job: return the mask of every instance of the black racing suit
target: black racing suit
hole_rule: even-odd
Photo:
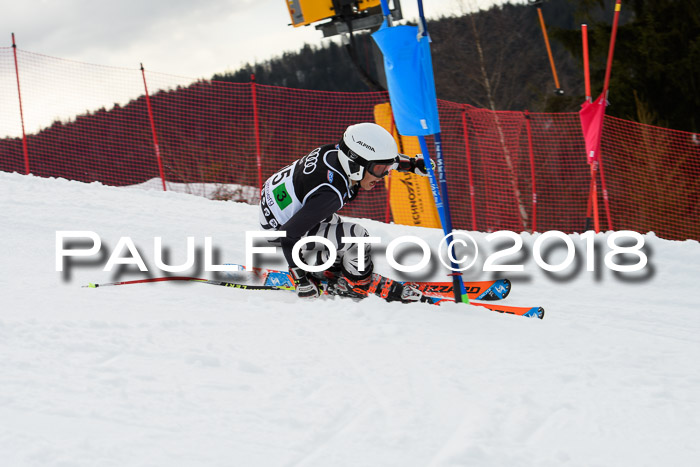
[[[357,224],[342,222],[335,213],[358,196],[359,184],[352,186],[338,159],[338,150],[335,145],[329,144],[315,149],[309,154],[281,169],[266,181],[261,192],[260,213],[260,222],[263,229],[286,231],[286,236],[279,239],[283,253],[290,267],[295,267],[292,257],[292,248],[298,240],[307,235],[320,235],[332,240],[341,256],[344,252],[339,239],[343,236],[367,236],[366,231]],[[348,264],[346,269],[352,276],[365,273]],[[371,261],[365,263],[371,272]],[[369,256],[369,244],[366,249],[367,259]]]

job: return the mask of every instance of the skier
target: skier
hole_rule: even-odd
[[[287,235],[272,242],[281,246],[291,274],[295,281],[298,297],[315,298],[320,295],[319,278],[328,279],[328,293],[360,299],[365,298],[371,289],[380,291],[380,295],[389,301],[419,301],[422,295],[417,289],[380,277],[373,279],[373,267],[370,244],[365,245],[363,268],[360,267],[359,248],[357,243],[342,243],[341,237],[368,237],[368,233],[361,225],[342,220],[336,212],[358,196],[360,188],[370,190],[393,169],[427,175],[422,155],[413,158],[398,153],[397,145],[392,135],[379,125],[372,123],[359,123],[348,127],[338,144],[329,144],[316,148],[307,155],[280,170],[268,179],[261,190],[259,221],[263,229],[285,231]],[[293,262],[292,247],[304,236],[321,236],[331,241],[338,253],[335,263],[324,273],[308,273]],[[308,264],[314,258],[316,264],[324,264],[328,259],[329,252],[326,248],[313,254],[313,243],[307,243],[301,257]]]

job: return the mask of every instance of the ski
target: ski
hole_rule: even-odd
[[[531,318],[543,319],[545,313],[544,308],[540,306],[526,307],[503,305],[499,303],[492,303],[476,302],[471,300],[468,304],[489,309],[489,310],[505,314],[509,314]],[[431,297],[426,297],[429,304],[439,305],[444,302],[450,302],[454,303],[454,298],[449,297],[445,298]]]
[[[529,307],[505,306],[501,304],[470,302],[470,305],[483,307],[493,311],[506,314],[511,314],[531,318],[544,319],[545,309],[541,306]]]
[[[468,282],[464,283],[470,299],[469,305],[478,306],[500,313],[543,319],[545,309],[539,306],[531,307],[521,307],[471,301],[475,300],[484,300],[491,301],[504,299],[510,292],[512,283],[507,279],[500,279],[492,281]],[[411,286],[416,286],[424,295],[423,302],[438,305],[444,302],[454,302],[451,282],[426,282],[411,282]],[[254,268],[253,273],[262,278],[265,285],[279,287],[285,290],[294,290],[294,283],[287,271],[283,271],[260,268]],[[244,267],[239,265],[240,271],[245,271]],[[371,292],[379,294],[376,290]]]
[[[238,289],[249,290],[277,290],[294,291],[294,285],[272,285],[267,283],[262,285],[246,284],[229,281],[214,280],[183,276],[169,276],[167,277],[151,278],[127,281],[104,283],[91,283],[81,287],[90,288],[147,283],[152,283],[168,281],[180,281],[195,282]],[[500,313],[543,319],[544,315],[544,309],[538,306],[532,307],[522,307],[502,305],[498,303],[487,303],[470,301],[467,305],[482,307]],[[426,303],[434,305],[439,305],[444,302],[450,302],[454,303],[454,300],[448,297],[433,297],[425,295],[420,303]],[[375,294],[379,295],[381,291],[375,290]]]
[[[507,279],[495,279],[497,280],[465,282],[465,287],[469,300],[481,300],[488,301],[501,300],[505,298],[509,295],[511,288],[511,282]],[[422,292],[425,296],[448,299],[452,299],[453,295],[453,282],[427,281],[413,281],[409,283]],[[263,268],[253,268],[253,273],[260,278],[264,285],[268,285],[288,287],[294,287],[290,272]],[[239,268],[239,272],[246,272],[245,267],[237,264],[228,263],[227,266],[235,266]],[[402,281],[397,282],[406,283]]]

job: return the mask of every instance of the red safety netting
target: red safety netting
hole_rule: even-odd
[[[584,157],[585,151],[578,114],[530,114],[522,112],[494,112],[469,106],[440,102],[440,114],[447,164],[447,170],[454,222],[457,226],[474,230],[491,231],[506,229],[517,231],[530,230],[543,231],[556,229],[567,232],[582,231],[584,227],[590,179],[589,170]],[[470,163],[473,183],[470,190],[468,179]],[[471,191],[475,197],[472,204]]]
[[[374,106],[388,101],[387,93],[336,93],[192,79],[147,71],[90,65],[17,50],[17,69],[11,48],[0,48],[0,170],[26,173],[17,79],[19,71],[29,167],[29,173],[119,186],[136,185],[162,189],[161,173],[170,188],[212,197],[257,202],[259,184],[278,169],[320,145],[337,142],[348,124],[374,120]],[[578,113],[556,113],[497,112],[439,100],[443,147],[453,222],[456,228],[482,231],[513,230],[581,232],[588,228],[591,214],[591,177]],[[601,154],[607,193],[597,186],[602,228],[629,229],[675,239],[700,239],[700,140],[696,134],[656,128],[606,116],[603,132]],[[387,192],[379,186],[344,209],[343,214],[389,221]],[[606,194],[611,220],[606,218]]]
[[[604,170],[609,196],[612,221],[615,229],[627,229],[641,232],[652,231],[662,237],[672,239],[700,239],[700,135],[640,124],[607,116],[603,127],[602,150]]]

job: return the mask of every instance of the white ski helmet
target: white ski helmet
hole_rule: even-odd
[[[388,174],[390,170],[395,169],[398,155],[397,145],[392,135],[382,127],[374,123],[359,123],[348,127],[345,132],[338,146],[339,151],[338,156],[341,165],[350,180],[357,181],[362,180],[366,169],[373,175],[380,178]]]

